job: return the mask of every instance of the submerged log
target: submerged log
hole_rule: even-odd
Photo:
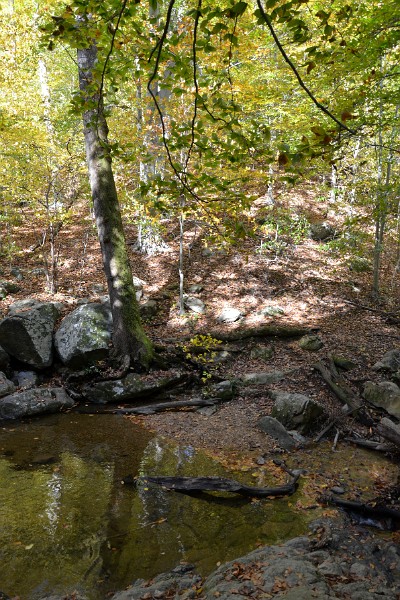
[[[372,522],[364,522],[364,524],[395,531],[400,529],[400,511],[385,507],[369,505],[361,502],[344,500],[332,495],[326,498],[327,502],[340,507],[347,511],[358,514],[366,519],[370,519]],[[378,523],[373,523],[375,519]]]
[[[217,477],[179,477],[157,476],[145,476],[142,480],[159,485],[174,491],[187,493],[206,492],[223,492],[236,493],[248,497],[272,497],[290,495],[296,491],[297,487],[297,483],[301,473],[299,472],[293,472],[291,481],[281,486],[270,488],[261,488],[244,485],[234,480]]]

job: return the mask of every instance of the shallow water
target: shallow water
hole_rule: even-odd
[[[251,550],[259,543],[275,543],[305,532],[306,520],[292,506],[289,498],[251,502],[237,498],[217,497],[206,500],[164,490],[160,487],[141,485],[137,488],[120,483],[126,475],[213,475],[233,477],[217,463],[190,447],[176,447],[116,415],[68,415],[52,416],[31,422],[4,426],[0,430],[0,590],[12,597],[17,596],[22,600],[39,598],[50,592],[60,594],[78,590],[93,600],[104,598],[107,592],[122,589],[138,578],[147,578],[174,567],[181,561],[193,562],[201,574],[208,574],[218,563],[235,558]]]

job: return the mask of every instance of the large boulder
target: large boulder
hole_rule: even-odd
[[[71,408],[75,402],[71,399],[63,388],[37,388],[31,390],[19,392],[6,396],[0,399],[0,419],[14,419],[32,416],[43,413],[52,413],[57,412],[63,408]]]
[[[13,357],[37,369],[43,369],[52,365],[53,358],[53,343],[52,339],[54,326],[59,314],[58,307],[53,303],[46,303],[30,300],[16,303],[10,307],[9,315],[0,322],[0,343],[6,352]]]
[[[400,387],[390,381],[385,381],[378,383],[369,381],[365,383],[363,391],[363,396],[368,402],[377,407],[386,410],[391,415],[400,418]]]
[[[112,318],[110,309],[107,304],[95,303],[80,306],[62,320],[60,326],[56,332],[54,339],[56,349],[63,363],[72,368],[79,368],[87,366],[104,359],[108,356],[112,333]]]
[[[317,422],[321,419],[324,414],[323,408],[316,402],[307,396],[299,393],[290,393],[289,392],[271,392],[271,396],[275,401],[271,414],[275,418],[290,430],[294,429],[301,433],[306,434],[315,429]]]
[[[163,390],[181,383],[185,376],[179,373],[173,375],[151,380],[136,373],[130,373],[124,378],[116,380],[102,381],[90,385],[86,385],[83,389],[83,393],[86,399],[94,403],[104,404],[107,403],[120,403],[136,401],[150,396],[154,396]]]

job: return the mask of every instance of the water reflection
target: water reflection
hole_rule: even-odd
[[[105,596],[106,591],[121,589],[139,577],[147,578],[173,567],[181,560],[195,563],[199,571],[206,573],[212,570],[217,562],[231,559],[255,547],[257,541],[273,543],[297,534],[305,528],[304,523],[291,510],[286,499],[253,503],[240,500],[208,500],[167,491],[159,487],[142,484],[137,488],[121,485],[121,479],[127,475],[227,475],[220,465],[189,447],[176,447],[151,435],[118,416],[59,415],[31,423],[4,428],[0,432],[0,590],[11,596],[18,596],[22,599],[39,598],[49,592],[62,594],[77,590],[94,600]]]

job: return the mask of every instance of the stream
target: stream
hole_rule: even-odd
[[[37,600],[48,594],[64,595],[76,591],[91,600],[99,600],[114,591],[122,590],[138,578],[147,579],[173,568],[182,561],[194,564],[200,574],[206,576],[219,564],[240,557],[260,545],[275,544],[305,533],[309,521],[326,514],[315,503],[315,493],[336,484],[364,498],[373,498],[378,487],[397,480],[399,467],[377,453],[343,444],[334,453],[329,442],[288,455],[288,466],[306,468],[297,493],[291,497],[253,501],[232,495],[211,495],[207,499],[171,492],[160,487],[142,482],[137,486],[124,484],[123,479],[130,475],[218,476],[232,478],[257,486],[278,485],[286,481],[283,473],[280,481],[265,467],[229,473],[216,461],[190,446],[178,446],[142,428],[120,415],[87,415],[68,413],[17,423],[3,423],[0,428],[0,592],[21,600]]]
[[[289,498],[258,502],[238,498],[217,497],[208,501],[156,487],[123,485],[122,480],[128,475],[209,475],[232,477],[220,464],[189,446],[176,446],[144,430],[121,416],[113,415],[78,415],[70,414],[50,416],[29,422],[7,424],[0,427],[0,591],[23,600],[40,598],[47,594],[65,594],[78,591],[92,600],[103,598],[110,592],[122,589],[138,578],[148,578],[174,567],[182,560],[195,564],[199,573],[207,575],[221,562],[233,559],[253,549],[259,544],[273,544],[304,533],[309,518],[298,513]]]

